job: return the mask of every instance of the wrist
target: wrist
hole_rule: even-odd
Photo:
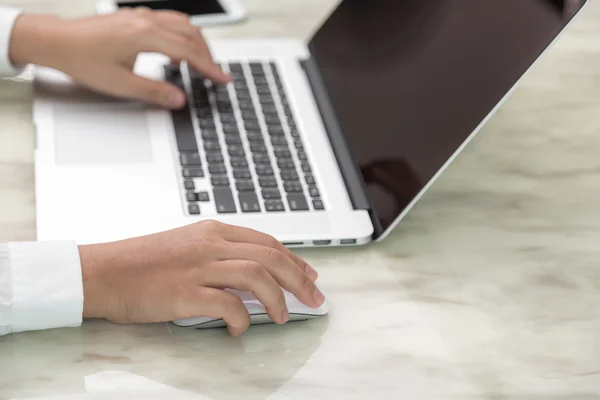
[[[81,262],[83,289],[84,298],[83,315],[84,318],[102,318],[103,316],[102,306],[100,294],[101,294],[101,290],[99,289],[100,283],[98,279],[98,269],[101,268],[100,262],[98,259],[93,245],[88,245],[86,246],[78,246]]]
[[[60,50],[66,45],[61,36],[61,26],[62,22],[61,18],[50,15],[31,15],[23,14],[16,19],[11,36],[9,51],[9,58],[12,64],[16,66],[23,66],[27,64],[35,64],[55,68],[61,58]]]

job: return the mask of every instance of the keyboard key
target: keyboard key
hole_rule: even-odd
[[[264,70],[262,64],[263,63],[256,62],[252,62],[249,64],[250,68],[250,69],[253,75],[258,74],[256,75],[264,74]]]
[[[254,76],[254,81],[255,85],[267,85],[268,83],[267,79],[265,77],[257,76],[255,78]]]
[[[287,141],[285,137],[286,136],[275,136],[271,137],[271,142],[273,146],[287,146]]]
[[[209,173],[212,174],[216,175],[219,174],[226,174],[227,172],[227,170],[224,164],[213,164],[209,165]]]
[[[252,143],[264,145],[265,144],[262,134],[253,134],[247,136],[249,142],[252,144]]]
[[[190,113],[189,108],[185,107],[181,110],[175,110],[171,113],[178,149],[181,152],[187,151],[192,152],[197,152],[198,148]]]
[[[184,178],[199,178],[204,177],[204,172],[202,168],[186,168],[182,169],[182,174]]]
[[[296,171],[294,170],[282,170],[280,174],[282,180],[286,182],[290,181],[291,182],[297,182],[299,181],[299,177]]]
[[[201,119],[210,119],[213,117],[212,110],[207,102],[206,105],[201,107],[199,107],[197,103],[196,106],[196,113],[198,118]]]
[[[188,212],[193,215],[199,215],[200,213],[200,208],[198,204],[188,204]]]
[[[207,157],[207,161],[209,164],[222,163],[224,160],[222,154],[218,153],[210,153],[212,154],[207,154],[206,159]]]
[[[216,187],[228,186],[230,185],[229,178],[226,176],[215,176],[211,177],[211,184]]]
[[[208,202],[210,199],[209,193],[205,191],[204,191],[196,193],[196,194],[198,201],[203,202]]]
[[[217,104],[217,108],[220,114],[221,113],[229,113],[233,112],[233,108],[231,102],[221,102]]]
[[[260,126],[258,122],[256,121],[249,120],[245,120],[244,123],[246,130],[260,130]]]
[[[298,158],[302,161],[306,161],[308,158],[305,152],[301,151],[299,151],[298,154]]]
[[[279,159],[291,159],[292,156],[291,155],[290,151],[286,149],[276,149],[274,152],[276,158]]]
[[[309,164],[307,163],[302,163],[301,166],[302,171],[306,173],[310,173],[311,172],[311,168]]]
[[[251,100],[251,95],[248,89],[246,88],[238,88],[240,89],[236,89],[236,96],[238,99],[239,100]]]
[[[254,110],[254,106],[252,101],[246,100],[240,100],[238,103],[240,109],[243,110]]]
[[[256,85],[256,90],[259,95],[262,94],[270,94],[271,92],[269,87],[265,85],[258,85],[257,87]]]
[[[277,108],[273,105],[264,105],[262,108],[262,110],[263,114],[268,115],[277,115],[278,113],[278,112]]]
[[[222,126],[223,131],[225,134],[232,133],[238,133],[239,131],[238,127],[236,123],[224,123]]]
[[[225,104],[230,101],[228,93],[217,93],[215,96],[215,100],[218,102],[216,103]]]
[[[202,118],[198,120],[199,125],[201,129],[206,128],[215,128],[215,123],[213,118],[211,117],[209,118]]]
[[[260,165],[271,165],[271,161],[268,155],[266,154],[253,154],[253,160],[255,164]]]
[[[198,199],[196,195],[197,194],[191,191],[188,191],[186,194],[186,198],[188,202],[194,202],[198,201]]]
[[[280,124],[280,121],[278,116],[277,115],[265,114],[264,117],[265,122],[267,125],[271,125]]]
[[[201,159],[199,153],[195,152],[190,152],[192,153],[181,153],[180,155],[180,159],[181,165],[185,166],[194,165],[200,165],[202,164]]]
[[[302,185],[298,182],[284,182],[284,188],[287,193],[299,193],[303,192],[303,190]]]
[[[268,129],[269,135],[273,137],[274,136],[282,136],[286,134],[281,126],[282,125],[272,125],[268,127]]]
[[[290,126],[290,132],[291,136],[295,138],[299,138],[300,136],[300,135],[297,129]]]
[[[216,207],[218,213],[236,213],[236,208],[235,203],[231,189],[228,187],[218,187],[213,189],[213,195]]]
[[[260,176],[271,176],[274,174],[273,169],[270,165],[257,165],[255,170],[257,175]]]
[[[244,157],[245,155],[245,151],[243,147],[239,145],[231,145],[229,146],[228,147],[228,153],[230,157]]]
[[[278,212],[285,211],[285,207],[282,201],[280,200],[270,200],[265,202],[265,207],[266,211],[271,212]]]
[[[274,105],[275,102],[270,93],[268,94],[259,94],[259,101],[261,104],[261,106],[270,105]]]
[[[243,192],[238,195],[238,197],[242,211],[246,213],[251,212],[260,212],[261,210],[256,193],[252,192]]]
[[[229,65],[229,69],[232,73],[235,72],[242,72],[243,74],[243,66],[239,63],[230,63]]]
[[[251,179],[252,177],[251,172],[247,169],[237,169],[233,172],[235,179]]]
[[[252,142],[250,145],[250,149],[252,153],[261,154],[265,154],[267,153],[267,149],[264,143]]]
[[[316,197],[320,197],[320,194],[318,188],[315,186],[310,186],[309,188],[309,192],[310,196],[314,198]]]
[[[262,196],[265,200],[276,199],[281,199],[281,195],[278,189],[263,189],[262,192]]]
[[[217,141],[212,140],[210,141],[204,141],[204,149],[208,152],[219,150],[220,152],[221,148],[220,143]]]
[[[308,204],[304,195],[300,194],[292,194],[287,196],[288,205],[292,211],[304,211],[309,209]]]
[[[230,163],[233,168],[246,168],[248,167],[248,163],[246,159],[241,157],[232,157],[234,158],[230,158]]]
[[[187,190],[193,190],[195,189],[195,185],[193,180],[189,179],[186,179],[184,182],[184,188]]]
[[[287,159],[283,159],[277,161],[278,167],[282,170],[295,170],[295,165],[293,160]]]
[[[201,129],[201,136],[203,140],[218,140],[218,135],[216,129],[217,128],[203,128],[205,129]]]
[[[259,180],[259,184],[261,187],[262,188],[276,188],[277,186],[277,180],[273,177],[260,177]]]
[[[299,150],[303,150],[304,148],[302,141],[298,139],[296,139],[295,141],[294,139],[294,144],[295,148]]]
[[[324,210],[324,204],[322,200],[318,199],[314,199],[313,202],[313,208],[316,210]]]
[[[253,191],[255,190],[254,183],[250,180],[241,180],[236,182],[236,187],[238,191],[242,192]]]
[[[242,144],[242,141],[240,136],[238,135],[226,135],[225,140],[228,145],[235,144]]]

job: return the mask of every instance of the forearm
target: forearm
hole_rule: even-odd
[[[61,26],[62,21],[60,17],[49,15],[27,15],[23,14],[16,18],[12,32],[9,48],[9,58],[12,64],[16,66],[22,66],[28,64],[34,64],[52,67],[57,67],[58,62],[62,57],[61,53],[67,44],[64,41]]]

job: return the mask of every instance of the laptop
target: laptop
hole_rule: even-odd
[[[185,109],[171,111],[144,104],[107,98],[80,88],[55,70],[36,69],[34,108],[36,131],[36,190],[38,240],[75,240],[81,243],[104,242],[161,231],[209,219],[270,233],[289,247],[362,245],[385,238],[500,106],[528,70],[555,41],[584,6],[586,0],[343,0],[306,43],[294,40],[227,40],[210,42],[211,51],[222,68],[233,76],[234,82],[227,85],[213,85],[187,66],[172,67],[162,54],[142,54],[136,64],[136,72],[149,78],[169,80],[184,89],[189,99]]]

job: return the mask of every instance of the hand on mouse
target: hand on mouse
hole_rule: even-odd
[[[198,28],[190,24],[188,16],[174,11],[152,11],[145,8],[121,9],[114,14],[69,20],[47,15],[22,15],[16,20],[11,39],[9,54],[12,63],[19,66],[31,63],[57,69],[69,75],[77,82],[91,89],[108,95],[151,102],[169,108],[181,108],[185,103],[185,95],[180,89],[166,82],[159,82],[140,77],[132,72],[138,54],[144,52],[162,53],[175,62],[187,61],[189,65],[217,83],[227,83],[231,79],[214,63],[207,45]]]
[[[156,234],[110,243],[80,246],[84,293],[84,318],[102,318],[119,323],[141,323],[162,322],[204,316],[223,319],[227,324],[230,333],[235,336],[242,334],[250,325],[250,316],[239,297],[222,289],[227,288],[253,292],[257,299],[265,306],[270,317],[276,323],[286,323],[289,317],[281,287],[293,294],[308,307],[320,307],[325,299],[314,283],[318,274],[304,261],[272,237],[252,230],[211,221],[204,221],[180,228]]]

